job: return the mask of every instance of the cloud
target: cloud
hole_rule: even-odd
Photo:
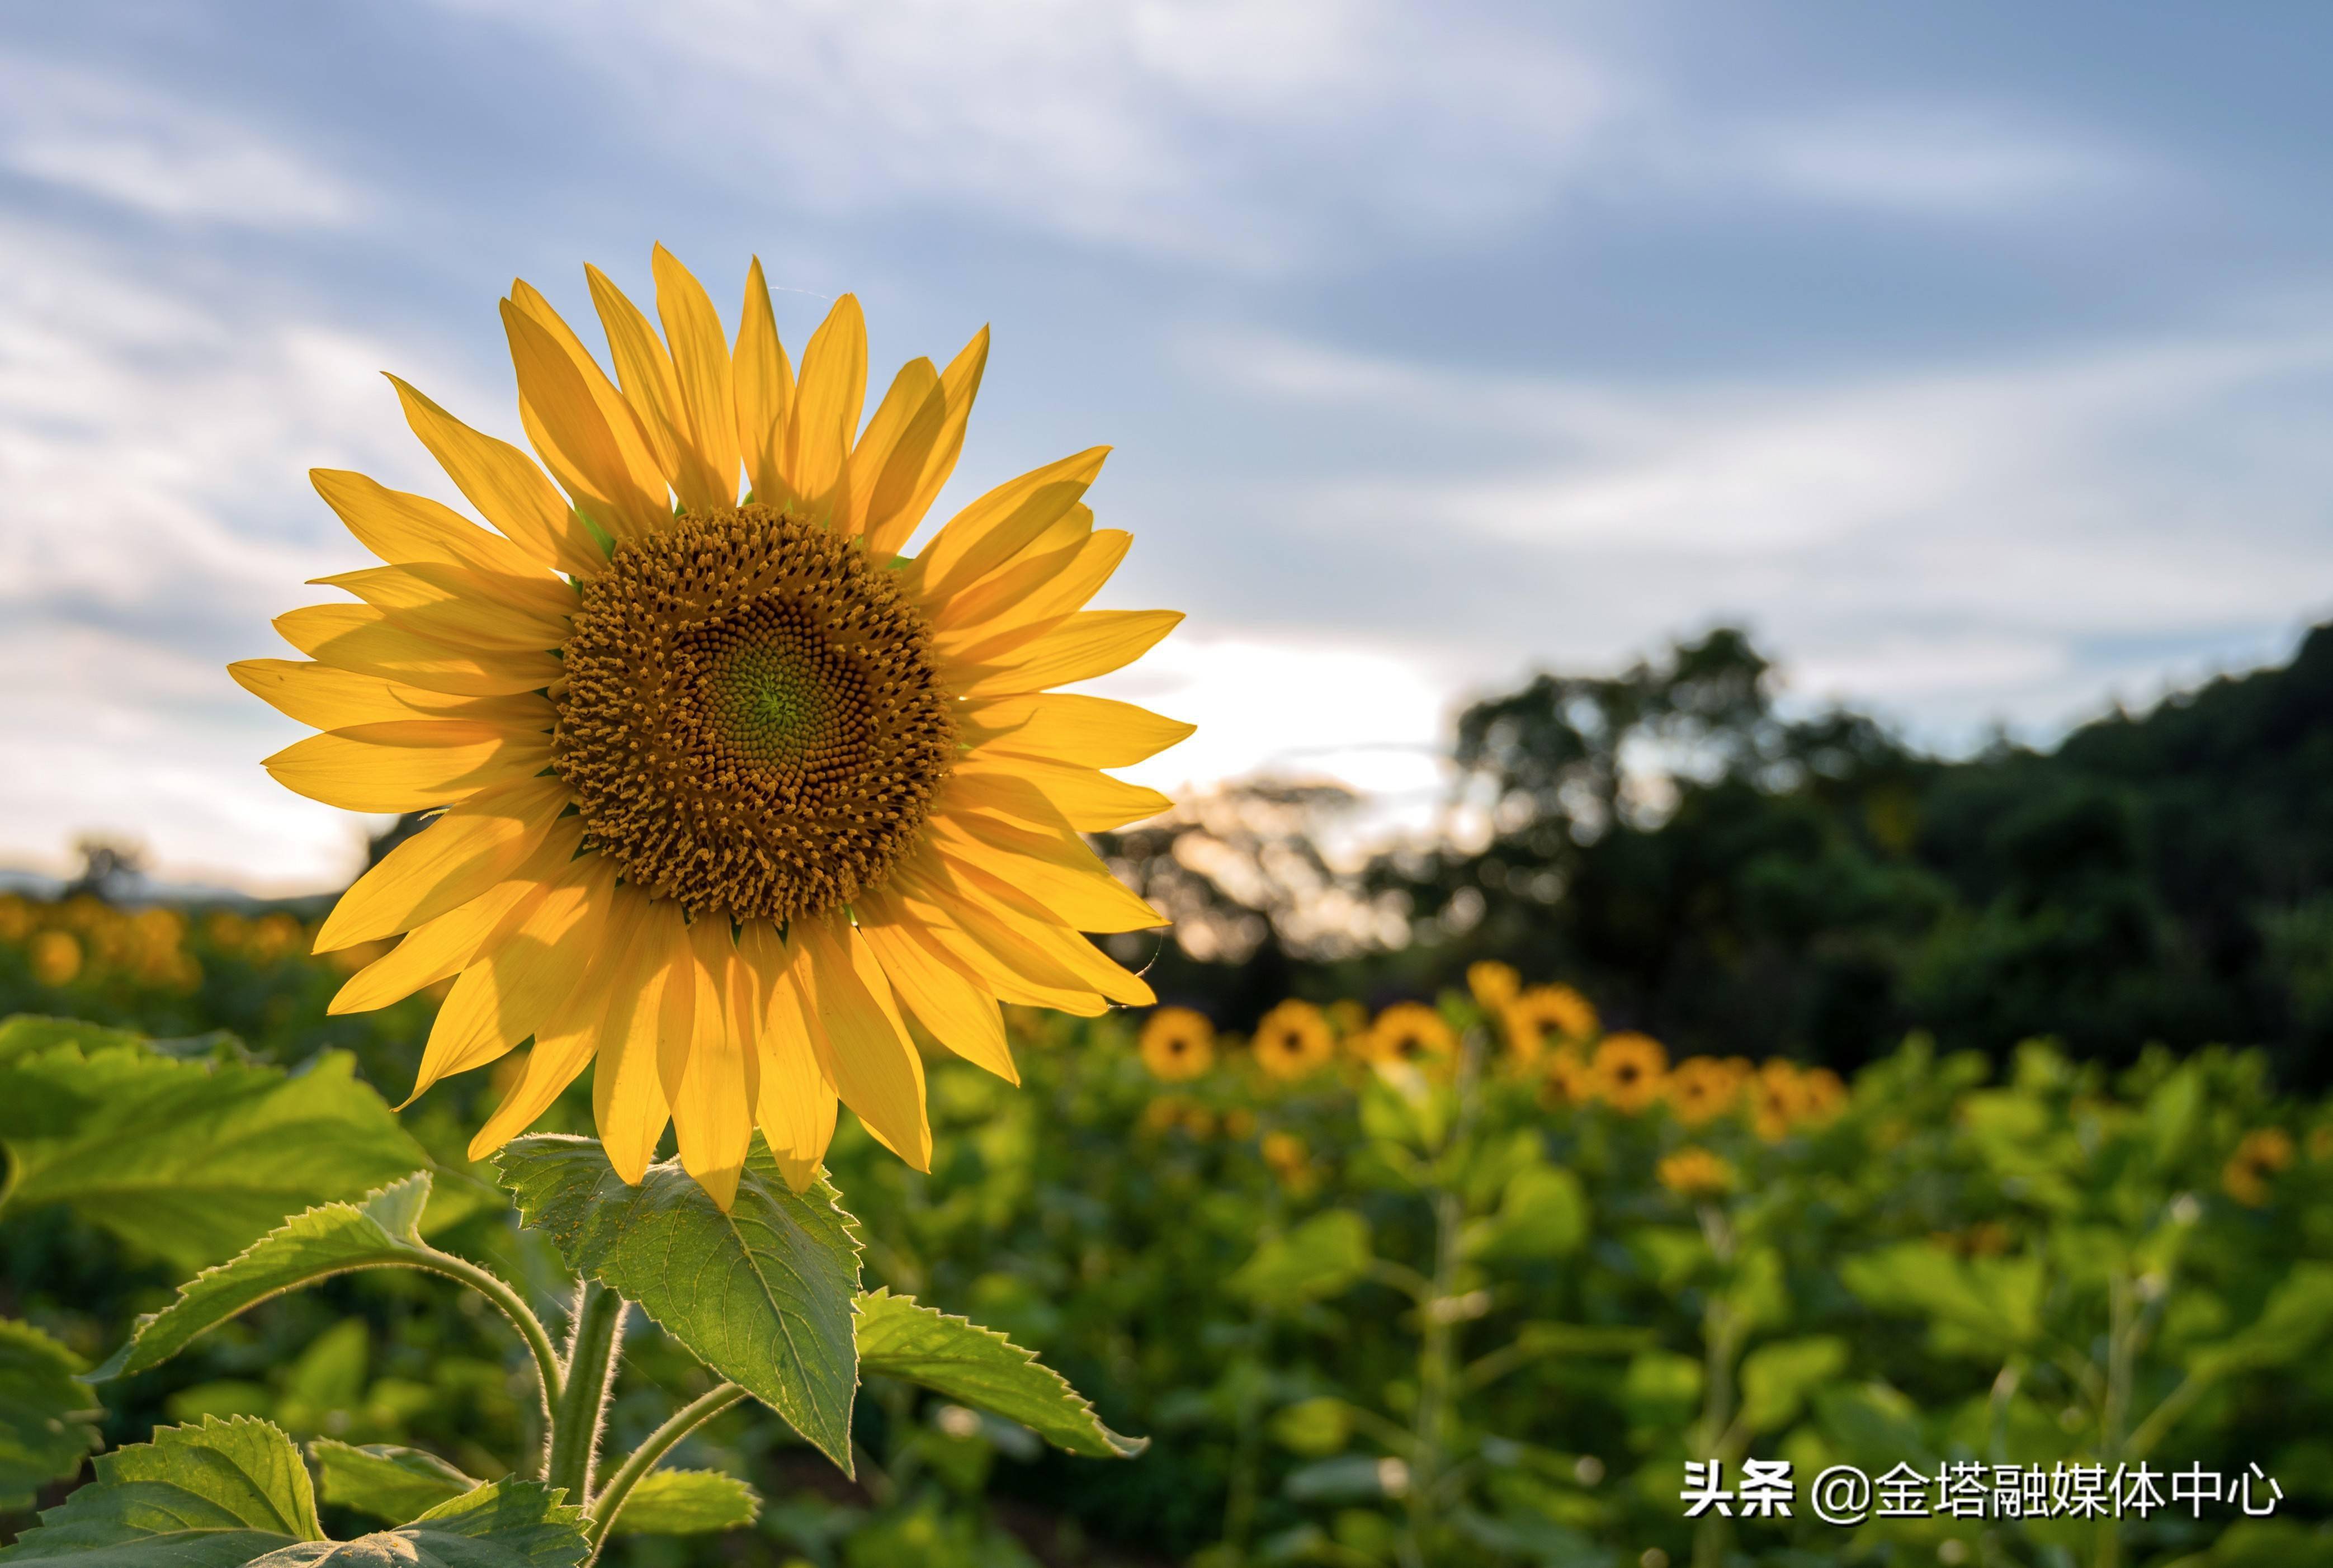
[[[82,71],[51,61],[0,55],[0,168],[165,219],[229,224],[266,230],[339,228],[360,220],[370,204],[359,189],[291,148],[215,111],[192,105],[125,77]]]
[[[2011,111],[1983,106],[1896,104],[1828,112],[1797,121],[1746,130],[1732,139],[1719,162],[1733,177],[1800,197],[1895,213],[1958,216],[2028,213],[2042,203],[2127,193],[2162,178],[2151,162],[2086,134],[2035,123]]]

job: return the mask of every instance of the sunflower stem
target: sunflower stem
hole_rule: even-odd
[[[663,1457],[686,1435],[745,1397],[745,1390],[733,1382],[724,1382],[677,1411],[643,1442],[610,1477],[592,1505],[585,1533],[596,1554],[630,1493]]]
[[[427,1247],[411,1266],[456,1280],[480,1293],[507,1317],[525,1342],[533,1360],[546,1434],[552,1430],[563,1384],[563,1369],[547,1329],[519,1292],[490,1269],[453,1255]]]
[[[607,1406],[619,1364],[618,1342],[629,1303],[620,1296],[586,1278],[579,1284],[573,1316],[573,1327],[560,1394],[553,1411],[544,1477],[548,1485],[563,1489],[568,1504],[589,1509],[593,1465],[603,1433]]]
[[[1463,1263],[1461,1244],[1467,1205],[1454,1183],[1474,1131],[1485,1042],[1480,1028],[1469,1028],[1461,1038],[1455,1087],[1456,1116],[1448,1141],[1439,1154],[1435,1182],[1428,1194],[1435,1223],[1433,1272],[1428,1294],[1421,1302],[1422,1332],[1418,1364],[1418,1394],[1412,1433],[1408,1497],[1408,1531],[1400,1554],[1406,1568],[1421,1568],[1434,1560],[1440,1496],[1447,1456],[1444,1448],[1455,1394],[1457,1320],[1451,1309]]]

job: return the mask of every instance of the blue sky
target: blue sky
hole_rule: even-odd
[[[645,287],[650,243],[669,244],[732,313],[749,253],[763,257],[790,344],[846,289],[866,304],[878,372],[994,323],[996,345],[955,495],[1099,440],[1118,447],[1093,499],[1138,542],[1107,602],[1188,609],[1187,627],[1116,687],[1204,726],[1144,776],[1166,788],[1272,765],[1320,770],[1422,801],[1451,704],[1542,665],[1608,667],[1717,619],[1745,620],[1786,662],[1795,700],[1851,699],[1936,746],[1965,746],[1998,721],[2031,736],[2211,671],[2277,659],[2333,601],[2332,101],[2321,90],[2333,12],[2305,5],[1397,5],[1378,0],[1005,5],[456,0],[389,7],[168,0],[0,11],[0,860],[53,862],[77,830],[137,833],[166,868],[281,888],[345,876],[361,824],[283,794],[254,764],[296,733],[226,681],[228,659],[280,652],[265,622],[356,556],[303,478],[318,464],[450,495],[401,428],[384,368],[491,430],[516,428],[494,303],[516,274],[586,321],[581,261]]]

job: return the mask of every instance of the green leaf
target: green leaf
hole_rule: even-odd
[[[1589,1228],[1589,1208],[1579,1180],[1573,1171],[1538,1164],[1516,1171],[1505,1183],[1497,1216],[1480,1228],[1471,1251],[1486,1257],[1547,1258],[1570,1255],[1585,1241]]]
[[[429,1197],[431,1177],[420,1170],[354,1203],[328,1203],[294,1217],[230,1261],[201,1274],[183,1286],[176,1302],[158,1313],[140,1316],[129,1342],[91,1376],[99,1381],[143,1371],[170,1358],[204,1332],[270,1297],[342,1272],[405,1262],[423,1253],[417,1225]]]
[[[231,1257],[289,1215],[326,1201],[350,1199],[427,1165],[427,1158],[377,1093],[352,1076],[353,1059],[345,1053],[325,1052],[297,1073],[232,1062],[177,1060],[139,1045],[76,1040],[24,1050],[0,1062],[0,1133],[15,1168],[8,1201],[22,1207],[57,1202],[188,1273]]]
[[[1125,1457],[1143,1451],[1148,1439],[1130,1439],[1109,1431],[1094,1415],[1091,1405],[1061,1377],[1004,1335],[889,1293],[888,1288],[859,1297],[857,1335],[860,1370],[911,1381],[1017,1422],[1070,1452],[1098,1457]]]
[[[307,1448],[321,1472],[322,1500],[394,1523],[403,1523],[483,1485],[447,1462],[423,1450],[393,1445],[355,1446],[326,1438],[310,1442]]]
[[[2237,1371],[2290,1364],[2311,1351],[2333,1325],[2333,1265],[2317,1262],[2297,1263],[2269,1296],[2258,1319],[2231,1338],[2199,1352],[2193,1360],[2194,1370],[2205,1376],[2220,1376]]]
[[[100,1413],[88,1388],[76,1378],[83,1364],[69,1349],[30,1324],[0,1318],[0,1511],[29,1509],[41,1486],[73,1476],[98,1442],[92,1421]]]
[[[668,1469],[651,1472],[631,1491],[610,1530],[610,1534],[683,1534],[716,1532],[750,1525],[758,1516],[762,1500],[752,1486],[733,1476],[713,1471]]]
[[[1836,1336],[1813,1336],[1767,1344],[1747,1355],[1740,1370],[1743,1396],[1742,1419],[1752,1433],[1782,1429],[1796,1418],[1809,1394],[1843,1371],[1848,1361],[1848,1345]]]
[[[63,1044],[77,1044],[89,1051],[118,1046],[142,1047],[140,1035],[77,1019],[18,1014],[0,1021],[0,1063]]]
[[[210,1568],[247,1563],[294,1543],[322,1541],[308,1472],[286,1434],[265,1421],[239,1418],[186,1427],[156,1429],[152,1443],[130,1446],[96,1458],[94,1479],[42,1515],[40,1525],[24,1533],[0,1558],[9,1562],[72,1557],[78,1568]]]
[[[1366,1275],[1372,1260],[1369,1229],[1363,1216],[1349,1210],[1330,1210],[1308,1220],[1282,1236],[1268,1238],[1227,1283],[1232,1290],[1267,1305],[1292,1305],[1340,1294]]]
[[[2039,1334],[2043,1277],[2039,1259],[2027,1257],[1961,1259],[1928,1242],[1905,1242],[1845,1259],[1839,1269],[1845,1283],[1875,1309],[1927,1315],[1938,1350],[1989,1359],[2033,1341]]]
[[[677,1160],[651,1167],[638,1188],[626,1185],[593,1139],[539,1134],[513,1140],[496,1159],[502,1179],[516,1197],[524,1221],[542,1229],[570,1265],[637,1303],[697,1358],[770,1406],[839,1467],[850,1471],[850,1421],[858,1373],[851,1308],[858,1288],[858,1243],[830,1186],[822,1180],[801,1196],[793,1193],[757,1133],[731,1211],[725,1216]]]
[[[480,1487],[430,1510],[404,1526],[345,1543],[314,1540],[274,1551],[251,1562],[250,1568],[572,1568],[586,1557],[590,1546],[581,1532],[580,1509],[560,1504],[561,1492],[537,1482],[505,1480]]]

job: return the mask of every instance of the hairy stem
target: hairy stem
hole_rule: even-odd
[[[592,1504],[585,1533],[596,1553],[634,1487],[676,1444],[688,1434],[745,1397],[745,1390],[735,1383],[724,1382],[678,1410],[653,1433],[610,1476]]]
[[[510,1321],[524,1341],[534,1362],[545,1430],[552,1430],[563,1387],[563,1369],[547,1329],[514,1287],[486,1268],[459,1257],[432,1249],[423,1249],[421,1255],[409,1260],[415,1266],[467,1284],[494,1304]]]
[[[617,1343],[628,1304],[620,1296],[587,1279],[579,1284],[563,1386],[554,1410],[545,1471],[547,1484],[564,1490],[568,1504],[589,1508],[593,1462],[602,1433],[607,1402],[618,1366]]]

